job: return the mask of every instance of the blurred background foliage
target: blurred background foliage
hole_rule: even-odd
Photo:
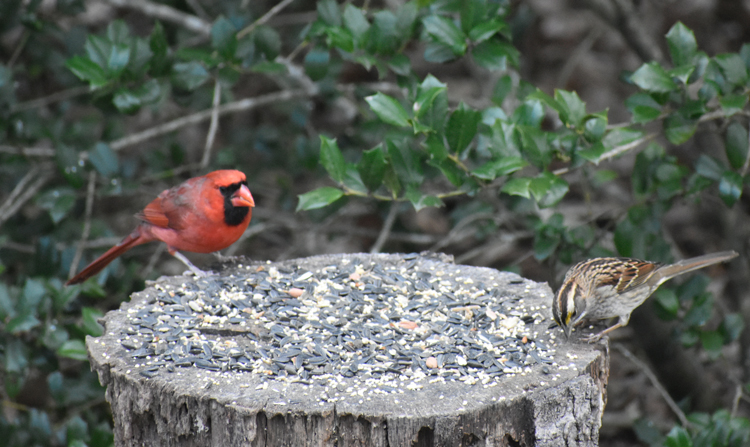
[[[670,409],[643,367],[614,350],[601,445],[746,445],[750,437],[747,402],[750,337],[743,328],[750,314],[748,273],[748,133],[750,70],[750,8],[735,1],[650,2],[463,0],[376,1],[118,0],[6,0],[0,3],[0,394],[0,438],[15,446],[111,446],[111,422],[102,388],[88,367],[84,339],[103,330],[96,320],[152,279],[184,270],[156,244],[138,247],[81,286],[63,287],[64,280],[127,234],[136,225],[131,216],[167,187],[217,168],[244,170],[258,205],[246,236],[224,253],[273,260],[335,252],[406,252],[430,250],[453,254],[458,262],[512,270],[555,287],[569,265],[587,257],[618,254],[663,262],[725,249],[741,252],[739,259],[661,288],[614,337],[624,352],[635,351],[655,373],[679,408]],[[188,254],[196,263],[211,264],[212,256]]]

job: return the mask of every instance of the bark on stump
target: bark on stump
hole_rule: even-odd
[[[276,263],[248,263],[227,268],[221,275],[202,280],[176,276],[159,280],[104,317],[105,333],[102,337],[86,339],[92,368],[96,370],[114,414],[116,446],[520,446],[596,445],[605,403],[609,361],[606,344],[565,343],[558,328],[550,329],[552,292],[548,286],[492,269],[457,265],[446,255],[425,254],[421,256],[348,254],[319,256]],[[398,267],[423,279],[405,287],[412,300],[432,294],[428,289],[453,285],[459,290],[434,299],[439,303],[456,299],[460,307],[424,311],[422,315],[449,317],[450,322],[395,317],[382,325],[409,338],[413,342],[380,347],[368,339],[358,342],[344,331],[339,331],[340,352],[314,350],[311,343],[290,348],[298,355],[291,359],[251,346],[248,340],[290,342],[294,328],[283,326],[303,323],[287,317],[289,308],[252,308],[267,305],[267,300],[299,305],[337,306],[332,296],[319,297],[313,283],[327,267],[330,276],[340,268],[349,273],[332,278],[362,291],[340,292],[342,300],[358,299],[404,286],[398,275],[383,277]],[[292,277],[291,286],[309,284],[300,300],[268,290],[265,298],[262,292],[269,282],[254,285],[258,294],[247,296],[242,302],[236,286],[258,271]],[[501,343],[502,336],[487,337],[486,327],[497,328],[516,322],[523,330],[505,340],[520,347],[495,361],[482,354],[475,360],[470,359],[490,343]],[[435,359],[415,358],[398,365],[402,374],[370,365],[422,344],[416,333],[423,329],[422,338],[444,364],[434,369]],[[314,364],[318,354],[350,363],[300,367],[301,357]],[[343,321],[325,326],[325,320],[311,327],[336,334]],[[359,305],[353,315],[339,308],[352,321],[373,309]],[[238,368],[253,356],[258,357],[253,370]],[[502,311],[527,315],[500,321]],[[368,347],[384,355],[361,359]],[[226,310],[248,305],[239,317]],[[459,355],[448,355],[449,346],[457,347]],[[188,323],[185,333],[173,327]],[[279,320],[269,323],[265,311]],[[467,328],[463,335],[450,325]],[[181,319],[181,309],[192,316]],[[434,333],[440,328],[452,336]],[[367,336],[383,340],[365,330]]]

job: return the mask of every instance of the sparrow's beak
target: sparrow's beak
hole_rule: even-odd
[[[247,186],[243,184],[234,194],[231,199],[231,203],[236,207],[254,207],[255,205],[254,200]]]
[[[570,325],[566,325],[562,326],[562,328],[566,337],[566,340],[569,340],[570,338],[571,333],[573,325],[571,323]]]

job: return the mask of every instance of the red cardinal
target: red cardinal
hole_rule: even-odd
[[[235,170],[218,170],[204,176],[192,178],[177,186],[164,191],[141,212],[135,216],[142,221],[133,232],[68,281],[66,285],[78,284],[99,272],[116,258],[135,246],[158,240],[166,243],[170,254],[182,261],[198,276],[205,276],[205,273],[195,267],[178,250],[202,253],[210,253],[226,248],[239,239],[247,227],[251,219],[254,200],[247,186],[245,173]]]

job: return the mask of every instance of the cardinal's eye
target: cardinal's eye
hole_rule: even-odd
[[[222,186],[219,188],[221,193],[223,194],[221,195],[225,195],[227,191],[227,187]]]

